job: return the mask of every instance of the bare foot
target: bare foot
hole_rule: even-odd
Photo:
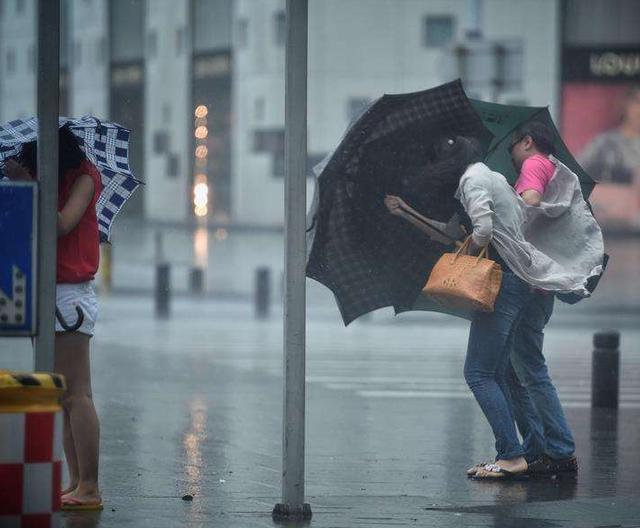
[[[61,496],[67,495],[72,493],[77,488],[78,484],[76,483],[74,484],[70,484],[65,488],[61,491]]]
[[[478,468],[474,476],[480,478],[505,478],[505,473],[498,470],[501,469],[513,474],[518,474],[525,473],[528,468],[528,465],[526,461],[523,457],[518,457],[518,458],[506,460],[500,459],[493,463],[481,468]]]
[[[74,490],[66,495],[66,497],[70,497],[76,500],[83,502],[97,502],[101,501],[101,495],[98,486],[94,485],[87,485],[79,484]]]
[[[469,468],[466,472],[467,476],[474,476],[477,472],[480,469],[489,463],[481,463],[473,466]]]

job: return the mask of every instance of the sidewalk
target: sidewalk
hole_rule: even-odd
[[[358,322],[345,329],[336,317],[309,317],[308,348],[306,491],[314,516],[309,526],[322,528],[422,526],[445,527],[555,527],[640,526],[640,505],[636,499],[640,478],[640,329],[625,328],[622,343],[622,405],[619,413],[593,412],[589,409],[591,330],[571,325],[552,325],[546,337],[549,364],[576,437],[581,465],[579,477],[504,483],[479,483],[464,478],[465,468],[492,455],[492,435],[461,377],[468,325],[451,318],[448,324],[395,324],[402,319],[378,317],[369,322]],[[154,321],[150,297],[104,297],[93,353],[94,392],[102,424],[101,473],[105,510],[101,515],[66,515],[63,526],[159,528],[214,526],[237,528],[273,526],[270,509],[280,500],[282,389],[282,327],[278,317],[256,322],[250,303],[177,298],[169,321]],[[29,342],[0,340],[0,365],[10,369],[31,368]],[[193,496],[191,503],[181,500],[186,493]],[[591,329],[600,323],[591,318]]]

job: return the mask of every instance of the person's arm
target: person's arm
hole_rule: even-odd
[[[95,190],[95,185],[93,180],[89,174],[82,174],[77,178],[72,187],[70,195],[62,210],[58,212],[57,221],[57,232],[58,236],[63,236],[69,234],[78,224],[92,200]]]
[[[446,244],[453,244],[452,240],[445,237],[436,231],[432,229],[428,225],[431,221],[422,215],[397,196],[387,195],[384,202],[391,214],[401,217],[426,234],[433,240]]]
[[[526,190],[520,194],[523,200],[527,205],[534,206],[539,206],[541,202],[542,198],[542,194],[536,190],[530,189]]]
[[[489,190],[480,183],[471,182],[471,178],[467,178],[461,181],[461,191],[460,199],[472,223],[473,227],[469,249],[469,254],[478,254],[482,248],[488,246],[493,237],[493,213],[494,204]]]

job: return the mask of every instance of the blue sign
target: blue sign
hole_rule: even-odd
[[[36,220],[37,200],[37,188],[35,183],[0,181],[0,336],[32,336],[36,334],[36,262],[37,224]]]

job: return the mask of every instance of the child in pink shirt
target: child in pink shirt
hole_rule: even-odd
[[[534,154],[523,162],[519,177],[514,187],[518,194],[522,195],[528,191],[534,191],[541,196],[543,196],[547,186],[551,180],[555,171],[555,165],[545,156],[541,154]]]
[[[554,153],[553,134],[547,126],[541,123],[533,121],[524,124],[516,130],[510,149],[514,165],[519,175],[514,187],[528,205],[536,206],[540,204],[543,195],[555,171],[555,166],[549,159],[549,155]]]

